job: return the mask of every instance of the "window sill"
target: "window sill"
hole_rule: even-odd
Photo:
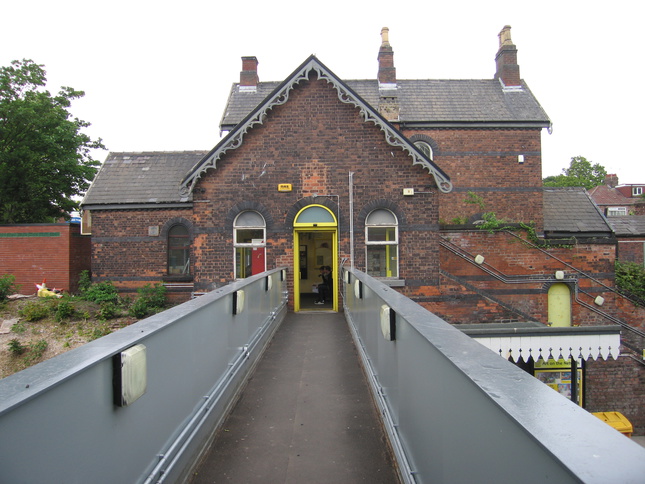
[[[376,279],[380,282],[388,286],[393,287],[404,287],[405,285],[405,281],[404,279],[382,278],[374,278]]]
[[[188,274],[178,274],[176,275],[166,275],[162,277],[163,282],[168,283],[193,282],[193,276]]]

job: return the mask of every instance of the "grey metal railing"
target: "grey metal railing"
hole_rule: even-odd
[[[619,483],[641,483],[645,474],[645,450],[635,443],[522,370],[502,358],[401,294],[362,272],[348,269],[343,272],[343,292],[345,313],[365,367],[401,470],[402,480],[407,483],[517,482],[530,483],[556,482]]]
[[[0,482],[16,484],[63,483],[124,483],[179,482],[188,474],[218,424],[226,414],[247,377],[286,314],[287,286],[285,269],[276,269],[226,286],[6,378],[0,381]],[[145,380],[145,393],[126,407],[114,404],[115,377],[122,370],[113,362],[130,348],[144,348],[146,369],[133,380],[135,384]]]

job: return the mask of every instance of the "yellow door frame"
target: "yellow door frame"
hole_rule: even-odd
[[[314,204],[305,207],[299,211],[295,218],[293,235],[294,239],[293,252],[294,250],[294,312],[300,311],[300,262],[299,258],[300,238],[300,233],[323,232],[331,234],[332,242],[332,248],[333,300],[332,307],[333,311],[338,311],[338,267],[338,231],[337,220],[332,211],[322,205]],[[302,212],[311,207],[320,207],[327,211],[333,217],[333,222],[328,221],[315,223],[298,223],[298,217]]]

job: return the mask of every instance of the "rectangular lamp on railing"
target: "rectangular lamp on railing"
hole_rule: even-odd
[[[113,356],[113,392],[114,404],[120,407],[124,407],[130,405],[144,394],[147,388],[147,371],[146,348],[143,344],[138,344],[119,353]]]

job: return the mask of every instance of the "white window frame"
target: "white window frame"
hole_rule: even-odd
[[[607,210],[607,216],[609,217],[626,216],[627,214],[627,208],[625,207],[608,207]]]
[[[639,186],[632,187],[632,196],[639,196],[643,194],[643,187]]]
[[[365,220],[365,242],[366,272],[373,277],[380,278],[399,279],[399,243],[398,220],[395,214],[389,210],[382,208],[372,210]],[[375,274],[371,264],[370,248],[384,249],[386,254],[384,262],[384,268],[379,270],[379,274]],[[385,229],[388,236],[392,234],[394,238],[387,240],[370,240],[371,229]],[[395,254],[390,254],[394,248]],[[394,229],[389,231],[386,229]]]
[[[252,251],[261,249],[264,253],[264,265],[263,272],[266,271],[266,222],[263,216],[259,212],[251,210],[245,210],[236,216],[233,226],[233,242],[234,248],[233,255],[234,279],[241,279],[252,275],[246,273],[247,264],[242,265],[242,258],[247,258],[252,256]],[[239,236],[243,236],[242,231],[246,231],[255,232],[256,237],[252,237],[250,241],[238,242]]]

